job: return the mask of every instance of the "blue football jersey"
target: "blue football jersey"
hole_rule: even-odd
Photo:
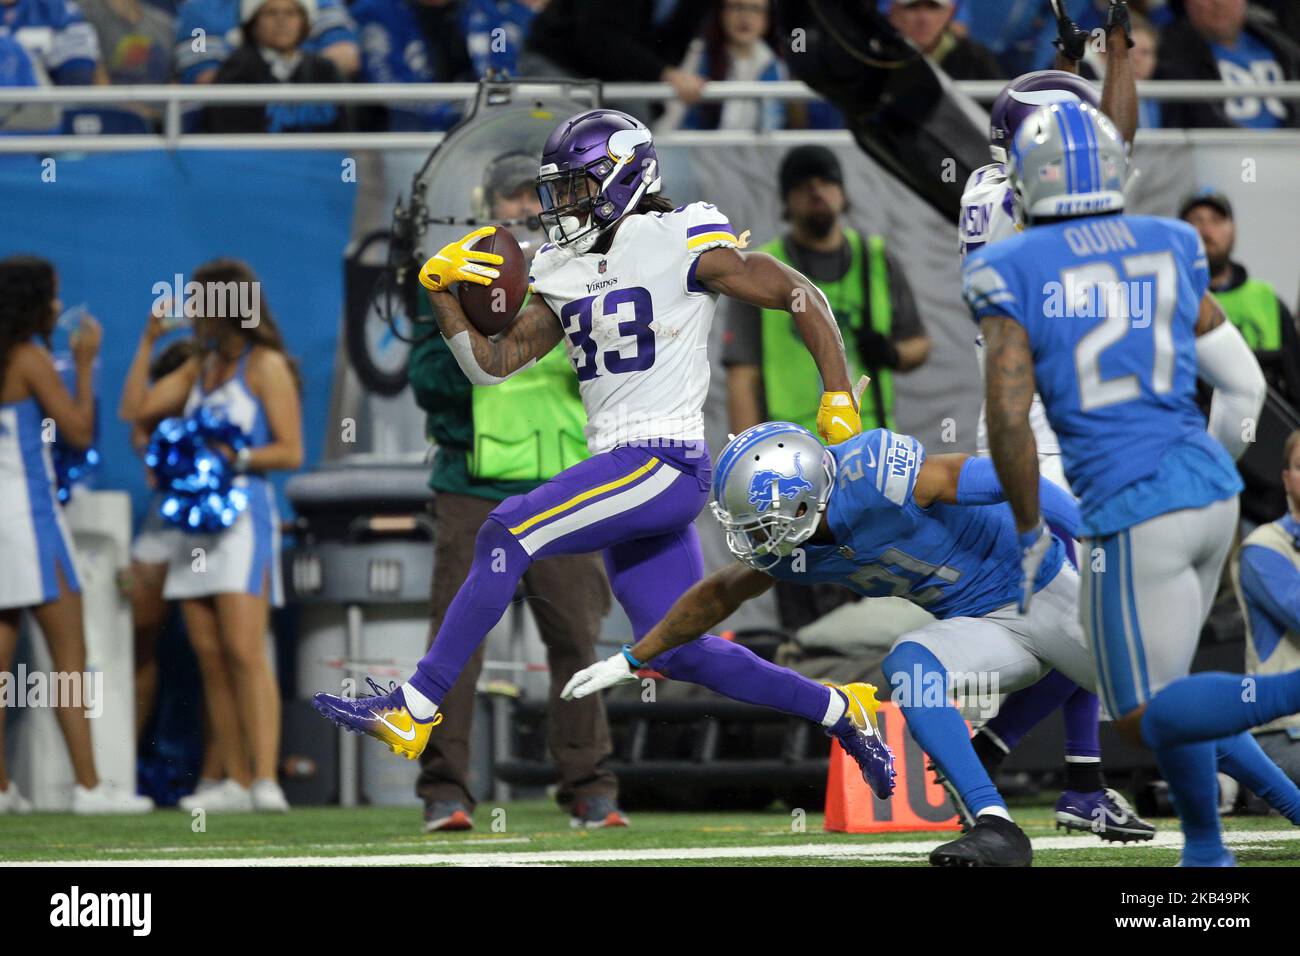
[[[827,522],[836,544],[806,543],[767,571],[774,577],[799,583],[835,582],[869,597],[903,596],[940,618],[983,615],[1017,601],[1020,581],[1019,552],[1011,509],[1006,503],[972,506],[937,503],[922,509],[913,498],[914,486],[926,452],[917,439],[877,428],[829,448],[837,461],[835,485],[827,506]],[[1039,572],[1035,592],[1050,583],[1064,562],[1064,546],[1055,538]]]
[[[1195,402],[1196,374],[1195,328],[1200,301],[1208,286],[1208,266],[1200,238],[1189,224],[1167,218],[1113,215],[1038,226],[972,254],[964,266],[963,293],[975,319],[1000,315],[1022,324],[1028,336],[1038,391],[1060,443],[1065,473],[1080,502],[1084,535],[1108,535],[1168,511],[1204,506],[1237,493],[1242,487],[1230,456],[1206,430],[1206,423]]]

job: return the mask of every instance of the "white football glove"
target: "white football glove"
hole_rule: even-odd
[[[1021,557],[1022,575],[1018,608],[1021,614],[1026,614],[1034,592],[1034,583],[1039,569],[1052,543],[1052,536],[1041,519],[1036,528],[1018,535]]]
[[[576,672],[562,690],[561,696],[563,700],[580,699],[615,685],[636,680],[636,671],[626,657],[621,652]]]

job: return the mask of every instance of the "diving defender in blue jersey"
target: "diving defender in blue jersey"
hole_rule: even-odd
[[[734,439],[719,457],[714,477],[714,512],[726,532],[729,550],[744,563],[723,568],[693,586],[637,644],[576,674],[562,693],[577,698],[635,677],[635,664],[692,641],[781,578],[804,583],[833,580],[869,597],[901,596],[928,610],[938,619],[899,638],[883,666],[913,736],[957,790],[976,823],[962,838],[935,849],[930,860],[937,865],[1029,865],[1032,849],[973,750],[966,726],[950,697],[956,675],[973,675],[996,695],[1031,685],[1054,669],[1087,689],[1095,686],[1090,652],[1077,617],[1078,575],[1065,557],[1065,544],[1077,534],[1078,509],[1070,495],[1044,479],[1038,494],[1054,531],[1031,584],[1038,597],[1029,615],[1018,614],[1021,572],[1014,522],[990,460],[959,454],[928,455],[917,439],[878,428],[828,448],[798,425],[778,421],[755,426]],[[1123,808],[1114,807],[1111,818],[1119,825],[1128,819]]]
[[[1080,609],[1093,651],[1102,700],[1123,734],[1152,748],[1170,787],[1185,835],[1182,865],[1232,865],[1233,857],[1222,842],[1217,811],[1216,764],[1274,790],[1274,802],[1295,803],[1295,794],[1246,730],[1300,709],[1300,672],[1267,676],[1187,672],[1237,528],[1240,482],[1233,464],[1250,439],[1263,401],[1264,381],[1253,355],[1207,292],[1209,269],[1196,231],[1176,220],[1122,215],[1125,151],[1112,123],[1089,104],[1062,101],[1044,107],[1023,123],[1010,149],[1009,174],[1029,223],[1028,231],[970,255],[964,266],[964,295],[986,341],[986,397],[990,451],[1015,516],[1023,580],[1035,581],[1040,561],[1051,561],[1057,544],[1040,517],[1038,460],[1027,414],[1036,388],[1060,442],[1066,476],[1080,501],[1083,552]],[[1193,400],[1198,375],[1215,388],[1208,426]]]

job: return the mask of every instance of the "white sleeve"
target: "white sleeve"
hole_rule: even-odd
[[[1266,388],[1263,374],[1254,355],[1236,327],[1229,320],[1195,339],[1199,376],[1214,388],[1208,424],[1208,432],[1219,441],[1235,460],[1241,457],[1248,444],[1248,436],[1254,433],[1264,401]]]

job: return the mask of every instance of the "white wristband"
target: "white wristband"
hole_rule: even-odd
[[[474,355],[472,343],[468,331],[463,330],[447,340],[449,348],[461,369],[472,384],[483,386],[500,384],[511,376],[527,369],[536,364],[536,359],[532,359],[505,377],[497,377],[483,370],[479,365]]]

